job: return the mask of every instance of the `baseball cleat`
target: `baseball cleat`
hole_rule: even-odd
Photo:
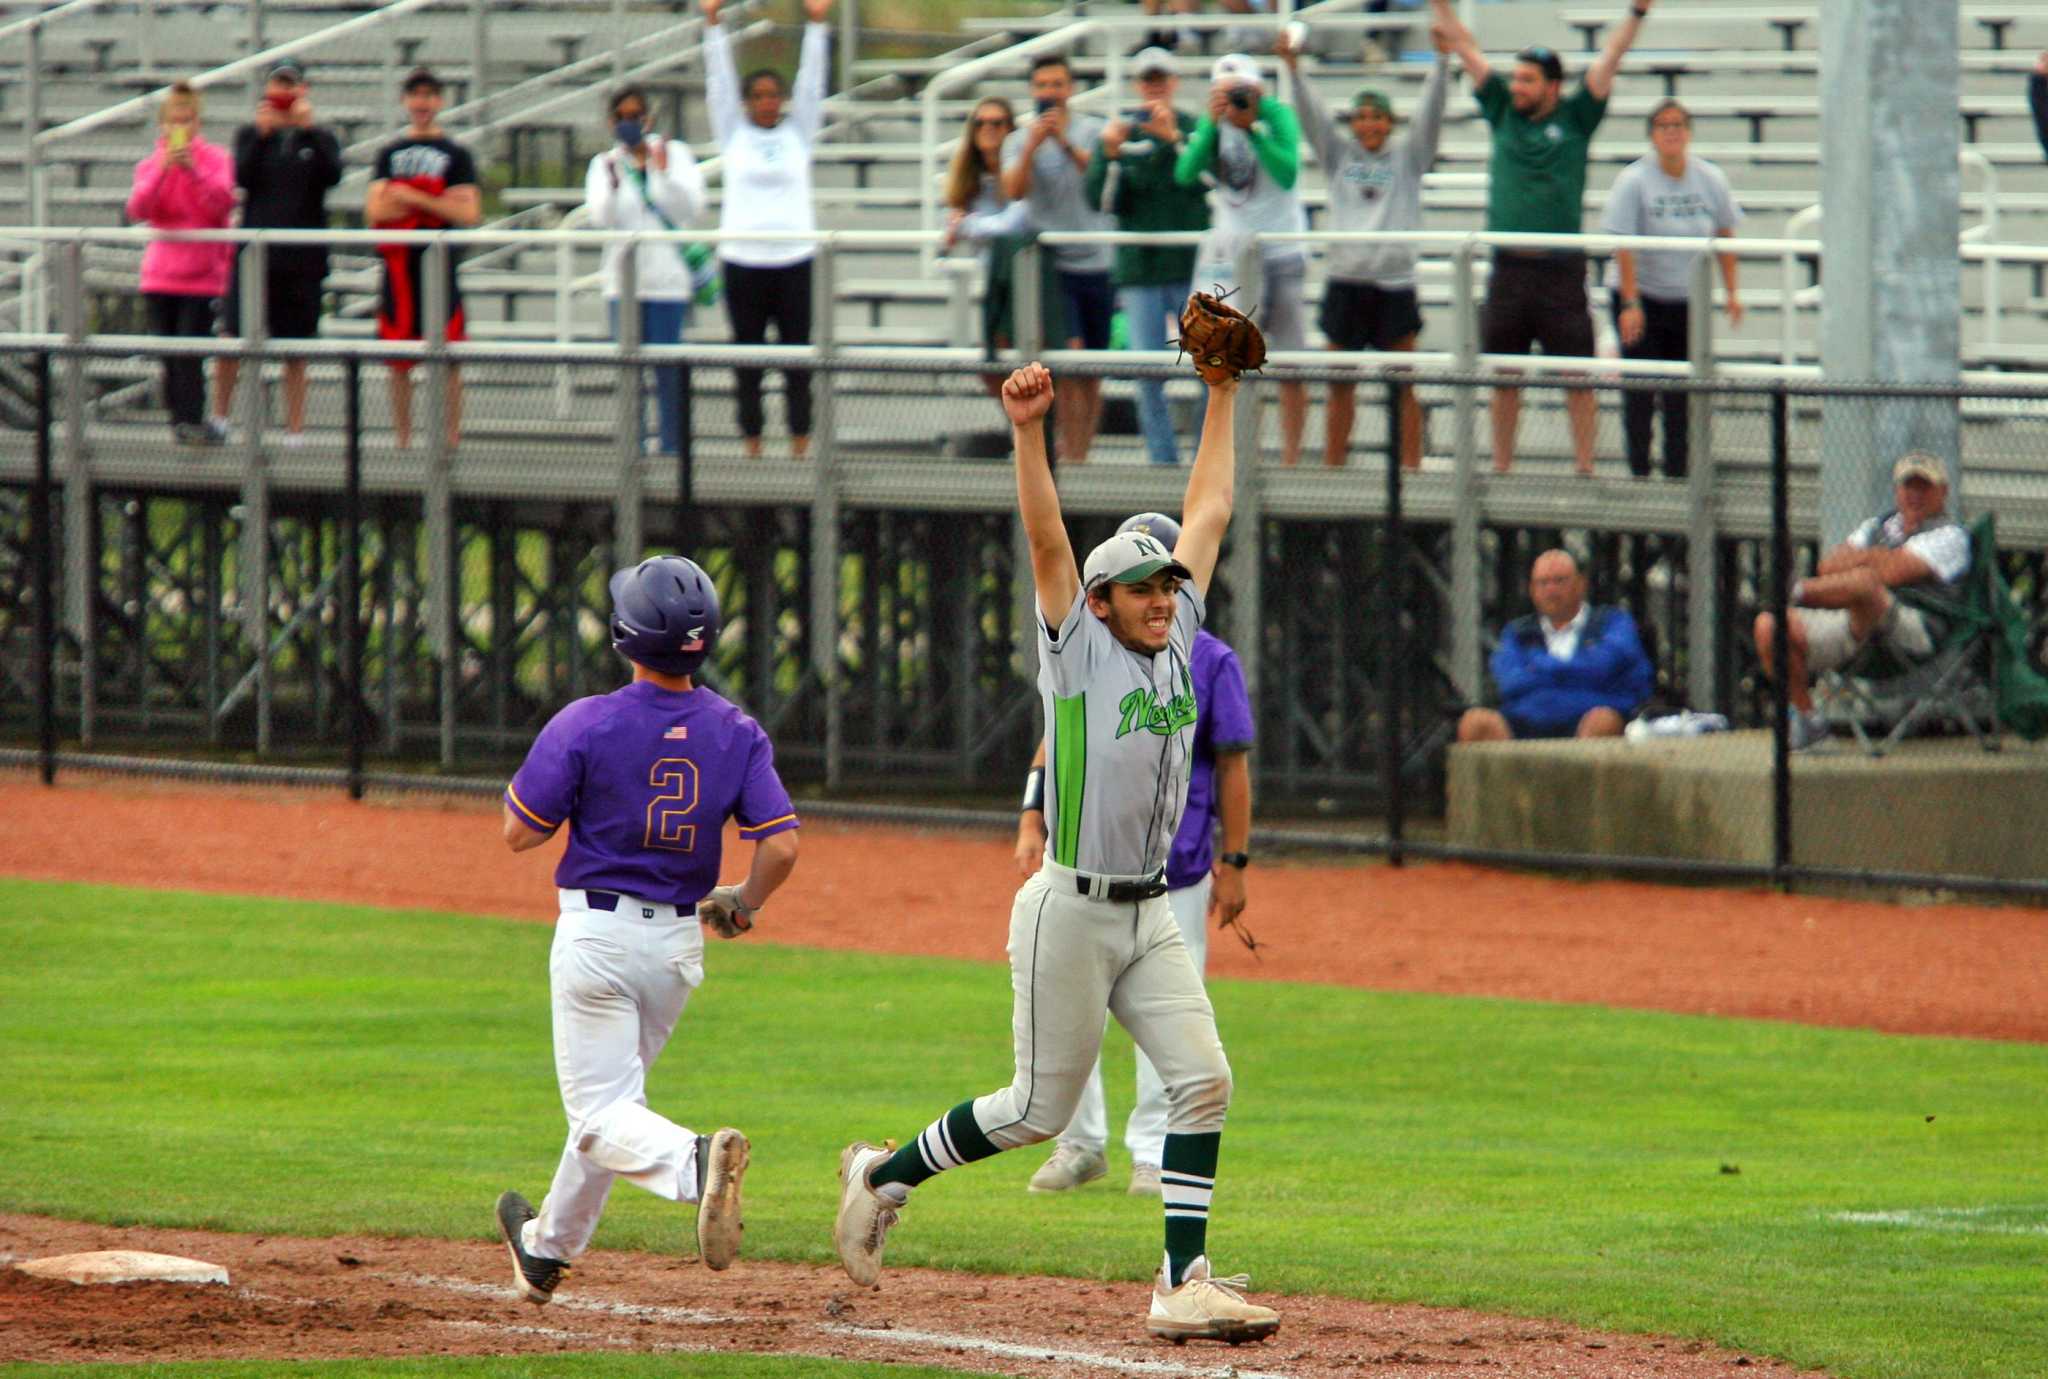
[[[1050,1157],[1029,1180],[1026,1190],[1037,1195],[1069,1191],[1107,1175],[1107,1162],[1102,1153],[1061,1142]]]
[[[531,1254],[524,1245],[523,1226],[537,1215],[529,1203],[518,1192],[506,1191],[496,1204],[496,1219],[513,1264],[515,1286],[525,1299],[537,1305],[549,1303],[561,1277],[570,1267],[567,1262]]]
[[[1248,1275],[1213,1278],[1206,1255],[1193,1262],[1179,1288],[1167,1289],[1164,1267],[1157,1278],[1147,1325],[1148,1333],[1180,1343],[1190,1339],[1216,1339],[1233,1345],[1269,1337],[1278,1331],[1281,1319],[1275,1310],[1244,1301],[1240,1290],[1249,1286]]]
[[[724,1128],[708,1136],[697,1136],[698,1203],[697,1238],[701,1258],[708,1268],[719,1271],[729,1267],[738,1255],[742,1237],[741,1180],[748,1165],[750,1146],[747,1137],[736,1129]]]
[[[889,1150],[869,1143],[856,1141],[843,1150],[840,1171],[842,1194],[835,1226],[835,1246],[846,1272],[857,1285],[871,1286],[878,1281],[886,1232],[898,1221],[898,1207],[868,1184],[868,1172],[888,1157]]]
[[[1157,1165],[1134,1163],[1127,1191],[1129,1195],[1158,1197],[1162,1195],[1161,1169]]]

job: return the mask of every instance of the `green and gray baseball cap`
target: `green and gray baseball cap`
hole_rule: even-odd
[[[1174,559],[1172,551],[1151,535],[1140,531],[1121,532],[1098,545],[1089,554],[1083,568],[1083,586],[1091,590],[1105,582],[1136,583],[1162,571],[1183,580],[1192,580],[1192,573],[1184,564]]]

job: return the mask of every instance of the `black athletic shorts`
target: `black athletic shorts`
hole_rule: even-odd
[[[1595,351],[1593,325],[1585,285],[1586,262],[1581,254],[1565,254],[1529,257],[1496,252],[1481,320],[1481,349],[1488,354],[1525,354],[1537,343],[1548,356],[1592,357]]]
[[[312,338],[318,336],[323,280],[306,273],[288,271],[266,273],[265,298],[268,334],[274,339]],[[239,336],[241,327],[240,260],[238,255],[222,305],[219,333],[226,336]]]
[[[1387,289],[1368,283],[1332,279],[1327,284],[1317,323],[1331,346],[1345,351],[1390,350],[1407,337],[1418,334],[1423,328],[1415,289]]]

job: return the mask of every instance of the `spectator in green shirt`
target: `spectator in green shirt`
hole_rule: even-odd
[[[1173,56],[1154,46],[1137,54],[1133,63],[1138,102],[1105,126],[1085,177],[1085,195],[1089,204],[1115,217],[1118,230],[1129,232],[1179,232],[1207,230],[1209,222],[1206,192],[1200,185],[1181,185],[1174,175],[1177,160],[1197,121],[1172,105],[1178,85]],[[1118,248],[1115,269],[1118,304],[1126,319],[1129,349],[1150,351],[1166,348],[1170,320],[1177,339],[1179,315],[1189,294],[1195,251],[1194,245],[1125,245]],[[1137,381],[1139,419],[1149,458],[1155,464],[1178,464],[1179,452],[1166,401],[1164,380],[1151,377]],[[1198,409],[1193,431],[1199,435],[1201,413]]]
[[[1435,21],[1466,69],[1483,115],[1492,129],[1487,230],[1574,235],[1581,231],[1587,156],[1592,135],[1603,117],[1619,63],[1634,42],[1654,0],[1635,0],[1578,89],[1564,96],[1562,63],[1551,49],[1533,46],[1518,53],[1509,77],[1496,72],[1447,0],[1431,0]],[[1522,354],[1538,343],[1546,355],[1593,356],[1593,323],[1585,287],[1586,263],[1582,250],[1495,250],[1480,326],[1481,348],[1489,354]],[[1597,401],[1591,391],[1578,387],[1565,393],[1577,472],[1592,475]],[[1496,388],[1491,403],[1495,471],[1508,472],[1513,461],[1520,406],[1518,388]]]

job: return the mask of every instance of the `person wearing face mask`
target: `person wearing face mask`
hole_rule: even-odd
[[[296,59],[284,59],[272,68],[251,122],[237,129],[234,144],[235,179],[243,195],[243,228],[324,229],[329,225],[325,198],[343,174],[343,154],[336,134],[317,124],[304,69]],[[267,247],[264,298],[268,333],[273,340],[317,337],[324,281],[330,263],[325,244],[296,245],[278,244]],[[283,365],[283,390],[286,407],[286,446],[295,447],[303,442],[307,386],[306,360],[292,357]],[[225,434],[239,375],[239,360],[225,357],[217,362],[214,384],[214,428]],[[239,256],[231,275],[221,323],[223,336],[241,335]]]
[[[126,209],[128,221],[164,231],[226,229],[234,207],[233,165],[226,151],[200,137],[201,99],[196,89],[182,80],[171,87],[159,111],[161,133],[154,151],[137,164]],[[215,303],[225,289],[232,250],[228,244],[155,240],[144,249],[139,280],[153,334],[190,338],[210,334]],[[181,445],[217,445],[226,441],[225,431],[213,431],[204,423],[204,384],[201,359],[194,355],[171,355],[164,360],[164,392],[176,442]]]
[[[608,105],[615,145],[591,160],[586,179],[586,212],[593,228],[628,231],[672,231],[690,224],[702,211],[706,197],[702,175],[689,148],[650,131],[648,98],[643,88],[630,84],[614,93]],[[642,343],[666,346],[680,342],[696,287],[682,243],[664,240],[640,243],[635,250],[636,297]],[[681,430],[681,372],[679,366],[657,366],[653,371],[657,403],[659,451],[671,455],[679,450]],[[620,264],[627,246],[616,243],[605,246],[602,268],[611,329],[616,337],[620,309],[633,309],[633,303],[621,303]]]
[[[1340,231],[1413,231],[1421,227],[1421,183],[1436,157],[1449,81],[1448,38],[1438,30],[1438,55],[1416,107],[1412,129],[1398,138],[1393,137],[1394,114],[1390,101],[1378,90],[1359,91],[1348,114],[1348,133],[1340,129],[1311,82],[1297,80],[1294,87],[1303,102],[1310,141],[1330,186],[1328,229]],[[1332,351],[1412,351],[1422,325],[1417,298],[1414,247],[1403,243],[1332,244],[1327,265],[1328,283],[1318,322]],[[1355,384],[1331,383],[1325,419],[1325,464],[1336,468],[1346,462],[1355,412]],[[1421,407],[1411,386],[1402,387],[1400,463],[1407,469],[1420,468],[1423,445]],[[1275,52],[1293,73],[1300,50],[1285,32],[1275,42]]]
[[[778,72],[764,67],[740,79],[728,39],[718,20],[723,0],[704,0],[706,100],[714,138],[723,156],[723,196],[720,227],[724,232],[809,232],[816,228],[811,177],[812,150],[823,122],[831,0],[803,0],[806,21],[793,93]],[[723,239],[718,249],[734,343],[763,344],[772,322],[780,344],[808,344],[811,337],[813,244],[799,241]],[[761,397],[762,369],[735,370],[740,429],[747,456],[760,457],[765,417]],[[812,398],[807,370],[783,370],[786,412],[793,456],[803,459],[809,448]]]

